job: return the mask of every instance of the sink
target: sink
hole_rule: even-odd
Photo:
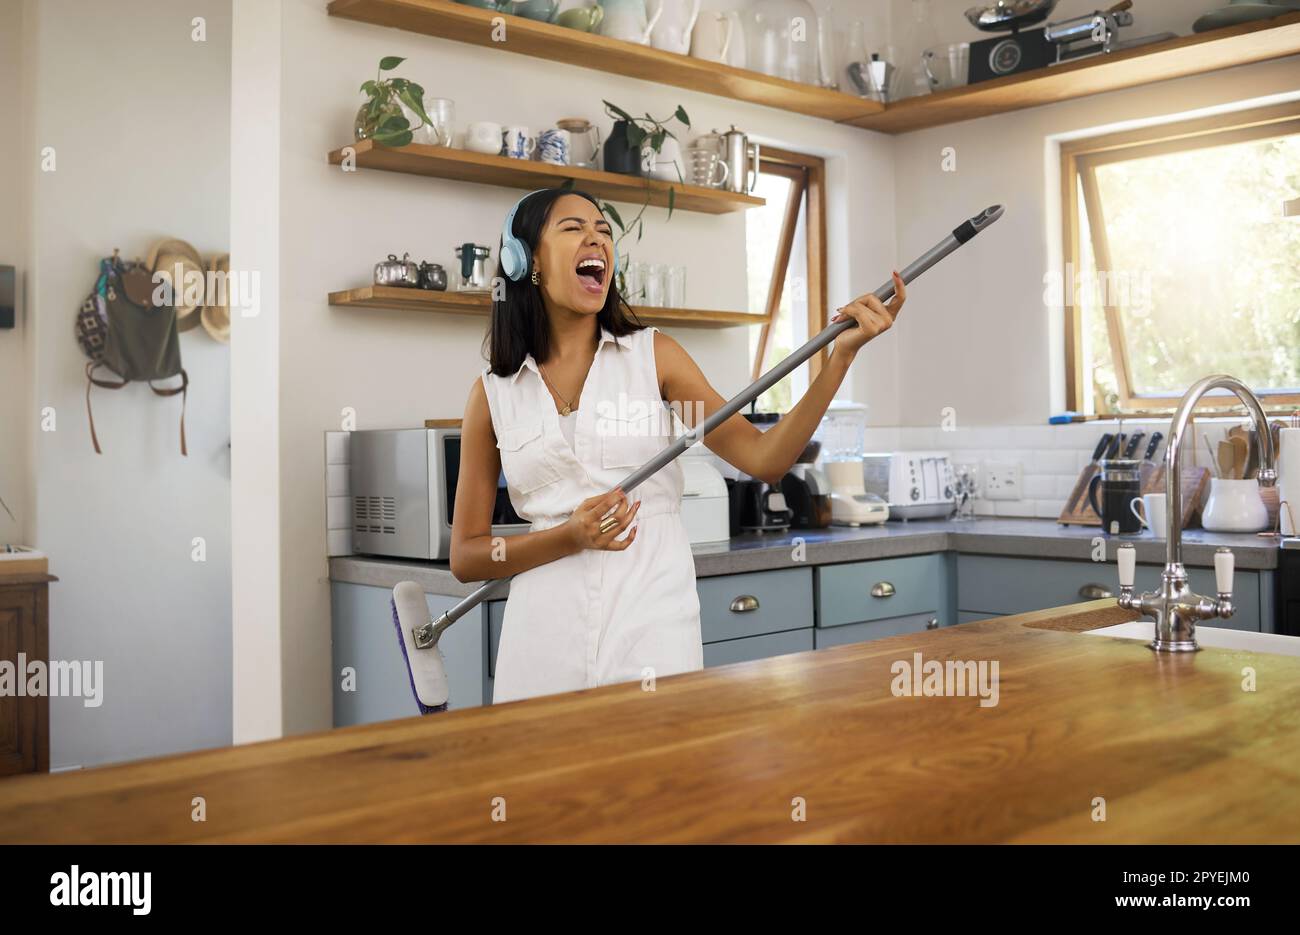
[[[1201,646],[1279,655],[1300,656],[1300,637],[1204,626],[1196,626],[1196,639]],[[1082,631],[1085,635],[1108,636],[1150,642],[1153,638],[1154,622],[1147,620],[1139,620],[1097,629]]]

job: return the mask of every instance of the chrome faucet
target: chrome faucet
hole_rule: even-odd
[[[1260,466],[1257,477],[1260,487],[1273,487],[1277,479],[1271,433],[1260,401],[1240,380],[1227,375],[1210,375],[1193,384],[1183,396],[1170,425],[1165,459],[1167,512],[1166,563],[1158,590],[1135,595],[1133,590],[1136,556],[1133,544],[1121,545],[1117,551],[1120,585],[1119,606],[1139,612],[1154,619],[1155,631],[1150,648],[1162,652],[1189,652],[1198,650],[1195,634],[1196,621],[1211,618],[1230,618],[1236,611],[1231,599],[1235,557],[1228,548],[1216,550],[1215,563],[1217,596],[1211,599],[1191,592],[1181,557],[1182,498],[1179,456],[1182,438],[1193,410],[1204,394],[1215,389],[1229,389],[1242,401],[1253,419],[1260,448]]]

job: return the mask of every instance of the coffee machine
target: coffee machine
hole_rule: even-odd
[[[731,498],[731,523],[733,535],[742,532],[780,532],[790,528],[792,517],[781,484],[773,485],[741,472],[735,481],[729,484],[729,494]],[[778,422],[781,414],[755,412],[751,406],[751,412],[743,414],[745,418],[761,431],[766,431]]]
[[[815,465],[822,446],[816,439],[810,441],[796,463],[782,480],[781,486],[791,515],[791,527],[797,529],[821,529],[831,525],[832,517],[830,484],[826,474]]]

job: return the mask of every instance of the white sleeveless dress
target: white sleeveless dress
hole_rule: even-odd
[[[512,579],[495,666],[494,703],[698,670],[703,666],[699,608],[692,553],[680,514],[683,474],[675,461],[631,491],[629,500],[641,500],[636,541],[625,551],[584,550],[519,574]],[[515,374],[503,378],[485,370],[482,376],[512,506],[536,531],[562,524],[583,500],[608,491],[673,440],[675,421],[661,399],[654,355],[654,327],[617,338],[602,327],[595,357],[578,401],[572,443],[566,440],[556,407],[531,354]]]

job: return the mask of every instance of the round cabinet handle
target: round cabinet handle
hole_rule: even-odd
[[[939,628],[939,622],[937,618],[932,618],[927,622],[926,629],[929,630],[934,630]]]
[[[874,585],[870,591],[870,595],[874,598],[888,598],[894,596],[896,592],[894,585],[887,581],[883,581]]]
[[[1079,597],[1086,600],[1091,600],[1108,599],[1114,597],[1113,592],[1103,585],[1095,584],[1086,584],[1079,589]]]
[[[730,605],[730,611],[734,613],[743,613],[756,611],[760,608],[760,604],[757,598],[752,595],[742,595],[733,599]]]

